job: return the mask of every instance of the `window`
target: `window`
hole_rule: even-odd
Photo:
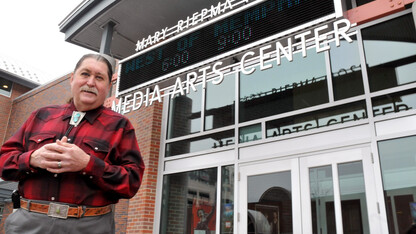
[[[191,134],[196,133],[201,131],[201,118],[202,94],[202,89],[201,85],[196,86],[197,90],[196,92],[190,90],[189,94],[183,95],[179,95],[172,99],[170,103],[169,111],[168,128],[168,139]]]
[[[231,75],[225,76],[223,82],[220,84],[212,84],[212,82],[208,82],[207,87],[206,93],[205,126],[205,130],[214,129],[234,124],[235,116],[234,118],[235,108],[235,75],[234,73]]]
[[[234,134],[234,130],[231,130],[218,133],[207,135],[200,137],[180,141],[176,141],[172,143],[167,143],[165,157],[175,156],[176,155],[196,152],[205,150],[234,145],[235,143]]]
[[[296,110],[321,104],[328,102],[327,78],[326,74],[325,57],[325,53],[317,53],[313,50],[308,52],[307,57],[303,58],[301,53],[297,53],[293,55],[293,61],[290,62],[283,58],[280,66],[275,66],[270,69],[262,71],[258,68],[252,75],[246,75],[241,72],[240,85],[240,106],[239,121],[243,122]]]
[[[350,43],[345,40],[341,40],[341,44],[337,48],[334,41],[331,45],[330,56],[332,77],[334,96],[334,100],[339,100],[359,95],[364,94],[364,91],[362,79],[362,72],[359,53],[357,40],[355,35],[350,37],[354,41]]]
[[[389,233],[404,233],[416,220],[416,182],[414,178],[416,178],[416,136],[407,137],[383,141],[378,143],[379,152],[385,198],[386,209],[389,231]]]
[[[415,25],[411,14],[406,15],[363,29],[362,32],[370,88],[372,92],[394,87],[416,81],[416,76],[413,75],[416,70],[416,34]]]
[[[168,175],[164,176],[163,186],[161,224],[160,233],[198,233],[208,233],[216,230],[216,204],[217,182],[217,168],[206,169],[181,173]]]
[[[358,102],[356,103],[351,103],[344,105],[327,109],[304,114],[266,122],[266,127],[267,131],[266,133],[268,138],[273,137],[277,137],[290,134],[302,132],[314,129],[326,127],[338,124],[342,124],[348,122],[355,121],[367,118],[366,106],[364,102]]]
[[[222,168],[222,172],[221,195],[221,214],[220,225],[221,229],[220,234],[229,234],[233,233],[234,209],[234,166],[226,166]]]

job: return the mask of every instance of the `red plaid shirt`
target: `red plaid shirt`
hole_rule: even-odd
[[[60,202],[91,206],[102,206],[115,203],[121,198],[132,198],[136,193],[140,186],[144,170],[144,164],[140,154],[134,130],[128,119],[106,108],[102,107],[87,112],[81,123],[72,129],[68,136],[68,141],[76,145],[90,155],[90,160],[86,168],[79,172],[56,174],[51,173],[43,169],[30,167],[29,162],[31,153],[42,146],[62,138],[69,127],[69,123],[72,113],[76,109],[72,103],[60,106],[48,106],[35,111],[24,124],[2,147],[0,153],[0,175],[4,180],[19,181],[19,191],[22,197],[29,199]]]

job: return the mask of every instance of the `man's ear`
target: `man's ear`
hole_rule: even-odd
[[[70,83],[72,83],[74,75],[73,71],[70,75]]]

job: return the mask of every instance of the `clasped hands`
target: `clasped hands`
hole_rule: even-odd
[[[87,165],[91,157],[87,154],[75,144],[68,143],[68,139],[65,135],[61,140],[57,140],[57,141],[53,143],[47,144],[36,150],[31,154],[30,159],[30,166],[45,169],[52,173],[75,172],[83,170]]]

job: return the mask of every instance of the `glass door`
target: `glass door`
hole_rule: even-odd
[[[302,158],[300,160],[300,170],[302,185],[301,189],[302,199],[302,207],[303,233],[324,234],[328,234],[332,233],[343,234],[355,233],[359,234],[382,233],[379,224],[378,200],[376,194],[374,176],[371,159],[370,150],[364,149],[353,149],[343,151]]]
[[[285,234],[289,233],[326,234],[358,234],[383,233],[380,227],[380,218],[370,150],[366,148],[348,150],[326,153],[286,160],[266,162],[250,165],[240,166],[240,180],[239,233],[256,234]]]
[[[240,166],[240,189],[239,216],[238,233],[244,234],[301,233],[300,201],[299,170],[299,159],[291,159],[289,160],[267,162],[251,165]]]

